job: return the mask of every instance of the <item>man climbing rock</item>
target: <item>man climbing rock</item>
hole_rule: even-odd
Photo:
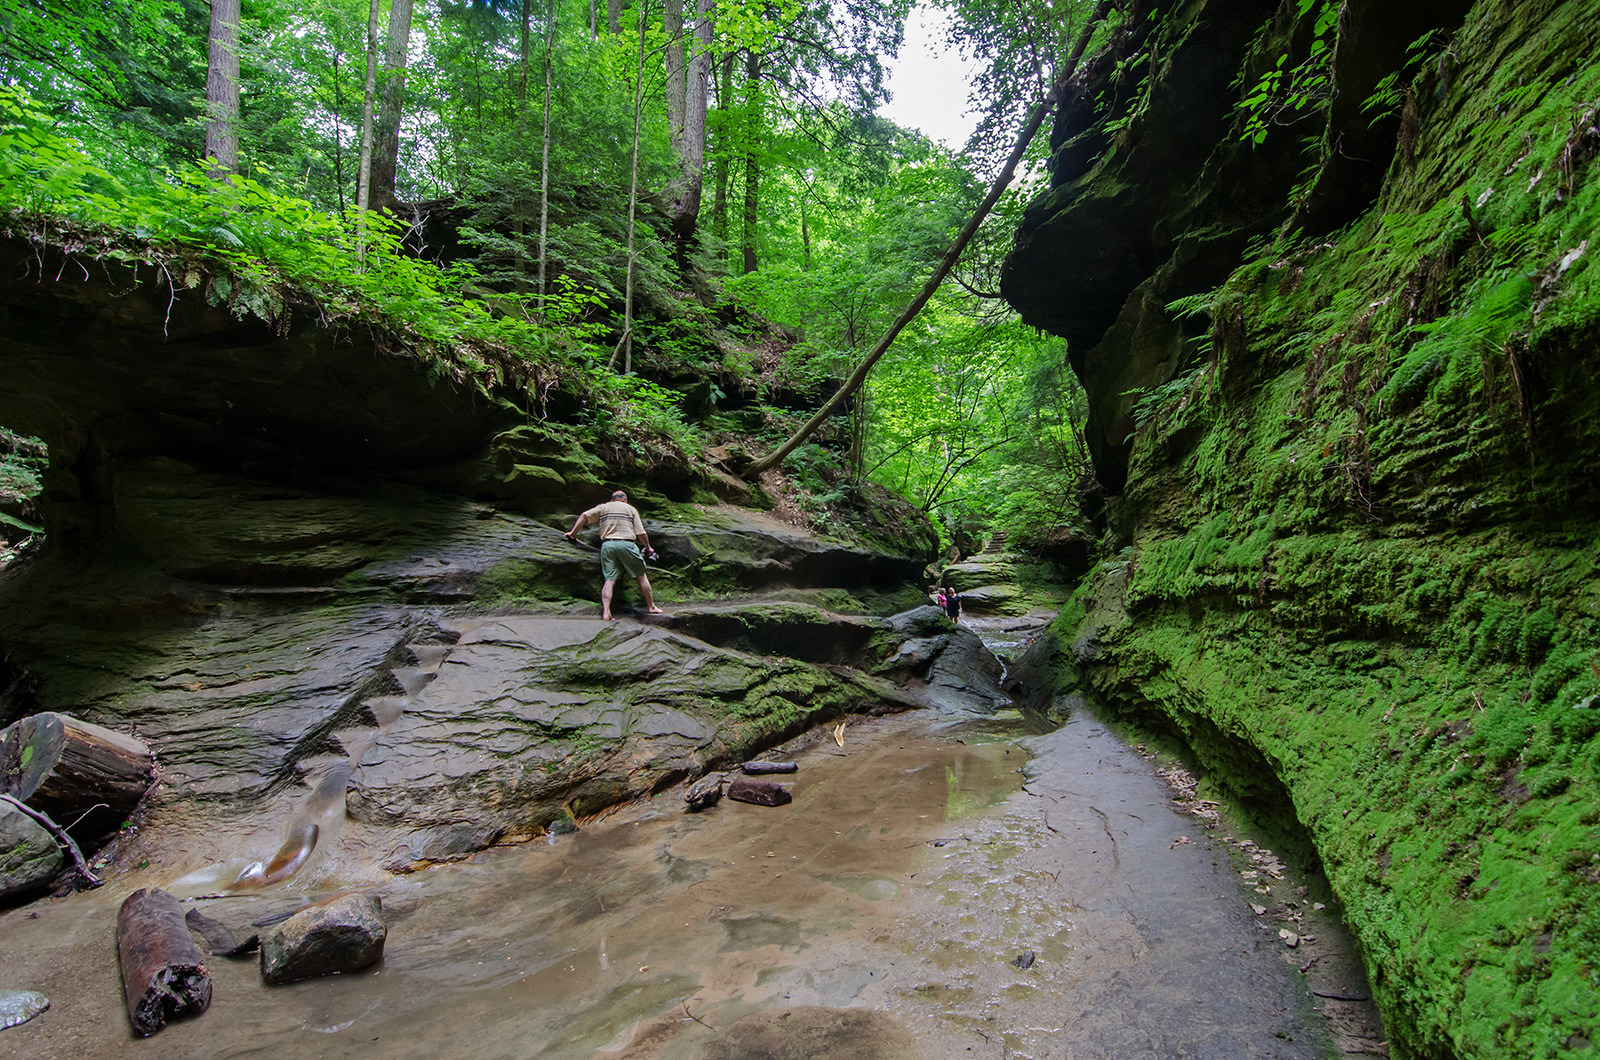
[[[624,572],[636,578],[649,614],[664,613],[654,604],[651,586],[646,573],[646,558],[654,560],[658,554],[650,547],[639,512],[630,504],[624,491],[617,489],[609,500],[578,515],[573,528],[564,535],[575,541],[577,532],[590,523],[599,524],[601,541],[601,566],[603,581],[601,593],[602,619],[612,620],[611,605],[616,581]]]

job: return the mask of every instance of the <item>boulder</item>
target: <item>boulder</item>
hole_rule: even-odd
[[[999,690],[1004,668],[974,630],[959,626],[930,665],[926,679],[926,696],[931,705],[942,709],[967,711],[987,714],[1010,704],[1009,698]]]
[[[703,810],[716,804],[722,796],[727,774],[720,772],[709,773],[690,784],[685,791],[684,798],[688,810],[692,812]]]
[[[961,562],[947,565],[940,576],[940,584],[950,586],[964,595],[969,589],[1014,581],[1017,576],[1016,558],[1008,554],[998,553],[981,553]]]
[[[1074,690],[1078,683],[1077,661],[1064,641],[1060,627],[1052,625],[1043,636],[1035,639],[1010,666],[1005,687],[1014,700],[1027,709],[1040,713],[1058,712],[1058,701]]]
[[[260,963],[263,980],[271,986],[327,975],[358,971],[376,963],[383,955],[386,933],[379,898],[364,894],[347,894],[310,907],[292,916],[260,941]]]
[[[1013,616],[1026,614],[1029,610],[1028,604],[1014,585],[984,585],[960,591],[963,613],[1007,615]]]
[[[727,783],[726,794],[730,800],[763,806],[774,807],[792,803],[792,794],[777,782],[746,777],[735,777]]]
[[[65,856],[54,838],[32,818],[7,802],[0,800],[0,901],[41,889],[55,878],[65,865]]]

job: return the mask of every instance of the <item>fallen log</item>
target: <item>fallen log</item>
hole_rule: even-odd
[[[176,1019],[199,1015],[209,1006],[213,987],[200,950],[190,936],[183,913],[176,898],[159,889],[140,889],[131,894],[120,907],[116,937],[121,973],[130,1020],[136,1033],[146,1038]]]
[[[81,840],[88,843],[114,832],[128,818],[154,779],[151,750],[137,738],[62,714],[47,712],[29,716],[0,732],[0,790],[41,811]]]
[[[64,849],[70,858],[76,872],[89,888],[96,888],[105,883],[91,871],[78,845],[67,832],[45,814],[26,805],[13,796],[6,794],[0,794],[0,799],[37,823]]]
[[[744,777],[736,777],[727,784],[726,797],[736,801],[765,806],[778,806],[792,802],[792,795],[784,788],[775,782]]]
[[[745,774],[754,775],[777,774],[788,774],[797,773],[799,763],[791,761],[787,762],[757,760],[743,763],[741,769]]]

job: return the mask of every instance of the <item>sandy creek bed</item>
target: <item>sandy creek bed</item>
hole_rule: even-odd
[[[1248,889],[1226,844],[1179,811],[1150,762],[1085,713],[1051,734],[1027,737],[1020,717],[964,718],[918,713],[850,721],[840,747],[829,733],[798,751],[793,804],[773,809],[724,802],[700,815],[685,814],[676,789],[546,843],[504,848],[375,884],[390,926],[386,956],[377,971],[275,988],[263,987],[254,961],[209,960],[216,987],[210,1011],[145,1041],[133,1040],[123,1008],[113,943],[116,907],[138,881],[10,911],[0,918],[0,986],[43,990],[53,1001],[48,1013],[0,1035],[0,1057],[320,1057],[891,1058],[1294,1058],[1336,1055],[1351,1046],[1336,1034],[1347,1015],[1311,992],[1365,994],[1364,978],[1330,921],[1317,925],[1323,956],[1303,975],[1308,949],[1286,950],[1276,921],[1251,909],[1277,899]],[[294,880],[255,896],[198,902],[207,914],[236,926],[296,903]],[[208,889],[166,880],[180,898]]]

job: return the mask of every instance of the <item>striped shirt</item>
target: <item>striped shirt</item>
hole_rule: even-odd
[[[633,540],[645,533],[639,513],[633,506],[623,501],[608,501],[586,511],[583,516],[585,522],[598,522],[601,540]]]

